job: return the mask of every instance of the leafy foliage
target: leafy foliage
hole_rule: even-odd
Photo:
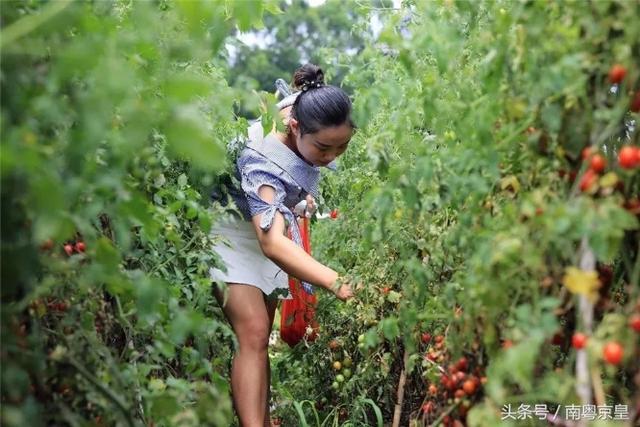
[[[211,295],[208,269],[221,263],[210,247],[221,237],[209,234],[212,223],[228,213],[209,202],[209,192],[231,167],[226,145],[246,130],[247,120],[233,116],[234,108],[269,115],[272,96],[250,94],[243,79],[250,73],[263,87],[277,77],[287,77],[308,51],[353,93],[358,130],[336,173],[326,173],[323,184],[323,208],[338,208],[337,219],[313,223],[314,252],[319,259],[359,283],[356,299],[343,304],[321,293],[318,311],[320,336],[289,351],[276,345],[271,353],[274,414],[286,425],[383,425],[390,422],[482,426],[497,425],[502,404],[583,404],[576,374],[585,355],[595,403],[626,404],[637,415],[640,337],[626,320],[640,309],[638,169],[618,163],[622,145],[639,145],[638,108],[634,107],[640,80],[640,5],[630,1],[592,2],[583,8],[568,2],[404,2],[399,10],[386,2],[329,3],[317,9],[296,2],[282,14],[274,1],[68,2],[3,2],[2,27],[2,423],[8,425],[228,425],[234,423],[227,376],[235,338]],[[277,29],[274,45],[267,52],[244,46],[232,68],[219,52],[234,29]],[[590,169],[586,146],[604,156],[606,167],[585,184]],[[619,342],[624,356],[615,364],[602,353],[610,342]],[[585,349],[571,348],[571,337],[576,330],[589,336]],[[613,84],[609,73],[615,63],[627,72]],[[364,34],[373,19],[383,23],[380,34]],[[294,23],[304,20],[318,38],[308,37]],[[274,57],[280,69],[253,73]],[[313,50],[327,29],[326,49]]]

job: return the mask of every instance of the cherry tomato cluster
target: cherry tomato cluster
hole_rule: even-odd
[[[607,166],[607,161],[603,154],[593,149],[594,148],[590,146],[583,149],[582,154],[582,160],[588,163],[588,168],[580,180],[580,190],[583,192],[591,192],[597,182],[599,177],[605,170]],[[640,147],[629,145],[624,145],[620,150],[618,154],[618,164],[620,168],[627,170],[631,170],[640,166]],[[572,174],[571,179],[575,179],[575,174]]]
[[[62,246],[63,251],[67,256],[71,256],[78,253],[84,253],[86,250],[86,246],[85,242],[81,239],[74,240],[66,241]],[[47,239],[40,244],[40,251],[47,252],[54,248],[55,244],[52,239]]]
[[[602,153],[595,151],[593,147],[589,146],[582,151],[582,158],[584,162],[588,162],[588,168],[580,180],[579,187],[582,192],[592,192],[596,185],[600,174],[604,172],[607,167],[607,160]],[[640,147],[628,144],[621,147],[617,156],[617,163],[620,168],[624,170],[632,170],[640,167]],[[611,68],[608,74],[608,79],[611,84],[621,85],[627,74],[626,68],[620,64],[615,64]],[[632,96],[630,107],[631,111],[636,112],[640,112],[640,91],[636,91]],[[575,177],[575,172],[571,172],[570,176],[571,182]]]
[[[624,354],[624,350],[621,344],[616,341],[609,341],[603,346],[602,357],[605,362],[612,365],[619,365],[623,358]],[[572,337],[572,346],[578,350],[584,349],[587,345],[588,341],[588,336],[581,332],[576,332]],[[639,331],[640,329],[640,315],[637,320]]]
[[[69,307],[69,303],[65,301],[61,301],[56,299],[50,298],[48,298],[46,304],[47,308],[54,312],[63,312],[67,311]]]
[[[464,419],[471,406],[471,401],[478,393],[487,380],[482,374],[480,365],[471,371],[469,360],[464,356],[455,361],[447,362],[450,358],[448,353],[443,335],[432,336],[429,332],[422,332],[419,339],[426,347],[424,358],[428,365],[438,365],[440,376],[437,382],[431,382],[428,386],[425,400],[421,406],[422,416],[433,420],[449,407],[449,413],[442,419],[444,426],[450,426]]]
[[[331,385],[332,390],[339,390],[342,384],[352,376],[352,371],[353,361],[346,351],[342,351],[342,357],[340,357],[339,351],[342,345],[338,339],[331,339],[328,344],[329,348],[333,354],[333,358],[332,367],[336,375]]]
[[[75,242],[70,241],[65,243],[63,246],[64,252],[69,256],[73,255],[75,253],[84,253],[86,249],[86,245],[83,241],[79,240]]]

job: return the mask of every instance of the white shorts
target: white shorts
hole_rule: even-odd
[[[288,280],[288,275],[272,261],[263,254],[261,249],[252,223],[241,220],[231,220],[230,222],[216,225],[211,230],[211,235],[222,236],[228,241],[229,245],[225,242],[220,242],[212,248],[221,258],[227,268],[226,272],[216,268],[210,268],[209,272],[211,280],[229,283],[245,284],[257,287],[266,295],[272,297],[276,296],[280,299],[290,299]]]

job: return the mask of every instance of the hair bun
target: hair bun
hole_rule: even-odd
[[[294,72],[293,79],[293,87],[299,90],[306,91],[311,88],[318,87],[324,85],[324,73],[321,68],[311,63],[307,63]]]

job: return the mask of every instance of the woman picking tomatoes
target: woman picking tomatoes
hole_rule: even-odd
[[[229,193],[244,217],[219,226],[212,232],[227,237],[231,246],[220,244],[214,248],[226,265],[227,270],[211,269],[212,280],[228,284],[226,295],[215,287],[214,292],[238,339],[238,348],[233,360],[231,372],[231,385],[234,405],[242,426],[256,426],[269,425],[268,397],[270,372],[268,354],[268,340],[278,300],[289,297],[287,274],[300,278],[306,291],[312,293],[312,284],[332,291],[338,299],[345,300],[353,296],[351,286],[340,279],[337,272],[317,261],[303,250],[299,227],[293,211],[294,206],[305,199],[312,208],[317,195],[321,167],[333,167],[333,161],[345,152],[355,127],[351,119],[351,102],[346,93],[337,87],[324,84],[324,75],[320,67],[308,63],[294,73],[294,86],[300,90],[290,97],[292,104],[286,132],[271,132],[261,142],[251,141],[238,158],[236,172],[239,187],[229,189]],[[291,230],[292,241],[286,235],[287,227]],[[284,102],[280,107],[288,108],[290,103]]]

